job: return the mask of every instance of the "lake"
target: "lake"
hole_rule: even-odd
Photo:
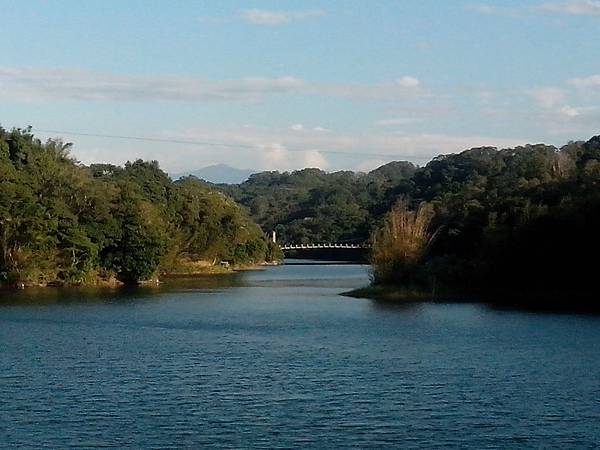
[[[369,283],[367,266],[332,264],[293,264],[232,275],[169,280],[158,288],[123,290],[59,289],[27,290],[2,294],[0,301],[0,447],[51,448],[88,447],[142,448],[198,448],[202,446],[229,448],[427,448],[450,447],[475,448],[590,448],[600,446],[600,317],[571,314],[546,314],[495,309],[484,305],[463,303],[395,304],[343,297],[339,293]]]

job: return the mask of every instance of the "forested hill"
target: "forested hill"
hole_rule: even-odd
[[[253,175],[245,183],[219,187],[249,209],[251,216],[266,230],[276,229],[282,242],[340,241],[360,242],[369,239],[379,229],[374,249],[375,282],[420,290],[462,292],[473,290],[491,292],[511,298],[517,292],[530,298],[548,298],[553,292],[563,299],[595,295],[595,265],[589,262],[600,249],[600,135],[585,142],[571,142],[561,148],[540,144],[498,150],[490,147],[473,148],[460,153],[439,156],[420,169],[406,162],[390,163],[367,174],[348,172],[326,173],[316,169],[306,169],[290,173],[266,172]],[[401,206],[392,214],[388,213],[399,202]]]
[[[513,149],[475,148],[458,154],[441,156],[417,171],[411,181],[411,191],[399,208],[389,215],[379,232],[374,250],[376,282],[432,292],[443,290],[455,293],[473,292],[499,297],[502,302],[530,303],[546,307],[551,297],[565,307],[579,299],[584,299],[583,305],[597,307],[596,265],[592,262],[600,247],[600,135],[585,142],[571,142],[560,149],[545,145],[522,146]]]
[[[239,264],[259,262],[270,258],[275,250],[266,240],[261,230],[235,202],[196,179],[188,178],[173,182],[159,167],[157,162],[134,161],[120,167],[102,164],[84,167],[69,156],[69,144],[51,140],[43,144],[27,130],[6,130],[0,127],[0,284],[81,284],[116,278],[126,283],[132,283],[149,278],[160,272],[194,271],[198,267],[225,260]]]
[[[328,173],[318,169],[309,168],[292,172],[263,172],[254,174],[246,181],[238,185],[217,185],[217,187],[248,208],[252,218],[266,231],[275,230],[281,242],[363,242],[369,239],[372,228],[380,217],[388,210],[398,197],[411,192],[411,179],[418,168],[410,162],[392,162],[367,174],[348,171]]]
[[[305,169],[292,172],[263,172],[254,174],[244,183],[232,185],[214,185],[247,208],[251,216],[265,231],[276,230],[281,241],[298,243],[327,241],[346,242],[364,242],[370,238],[375,226],[399,199],[405,199],[415,205],[422,201],[441,203],[457,214],[466,209],[489,208],[492,201],[545,207],[551,195],[563,201],[571,196],[570,188],[564,184],[558,187],[557,180],[571,179],[576,172],[579,177],[592,177],[599,171],[594,153],[586,149],[595,146],[596,137],[588,142],[571,142],[560,149],[540,144],[500,150],[490,147],[474,148],[457,154],[443,155],[436,158],[420,169],[408,162],[392,162],[365,174],[347,171],[328,173],[318,169]],[[544,187],[544,194],[536,192]]]
[[[393,162],[368,173],[341,172],[327,173],[317,169],[304,169],[290,173],[266,172],[254,174],[240,185],[210,185],[191,176],[173,182],[156,162],[133,161],[123,167],[101,164],[84,167],[69,156],[70,145],[57,141],[40,142],[27,130],[0,130],[0,284],[91,283],[116,277],[127,284],[147,279],[161,272],[188,272],[226,260],[239,265],[278,258],[279,249],[267,240],[264,233],[277,230],[280,242],[364,242],[389,225],[397,228],[386,235],[400,237],[414,211],[428,211],[417,216],[423,235],[410,234],[403,245],[387,244],[385,249],[401,249],[398,254],[383,254],[374,267],[376,281],[424,286],[495,286],[496,293],[505,288],[574,291],[593,292],[596,266],[587,263],[600,249],[600,135],[585,142],[572,142],[559,149],[541,144],[500,150],[488,147],[470,149],[457,154],[439,156],[420,169],[407,162]],[[405,210],[395,218],[390,212],[399,201]]]

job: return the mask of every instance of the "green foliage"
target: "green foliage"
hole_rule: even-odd
[[[422,263],[437,233],[430,231],[430,226],[433,215],[432,207],[424,203],[419,206],[416,211],[409,211],[405,202],[401,202],[388,213],[379,229],[374,233],[372,254],[373,282],[377,284],[400,283],[405,286],[412,287],[423,287],[426,283],[425,271]]]
[[[99,163],[86,168],[69,156],[70,144],[55,139],[43,143],[27,129],[0,129],[0,283],[79,284],[113,276],[130,284],[188,265],[187,271],[227,261],[232,264],[249,264],[283,257],[278,246],[268,241],[256,221],[267,231],[276,230],[279,242],[339,241],[365,242],[377,228],[374,252],[376,281],[418,285],[430,284],[452,289],[565,293],[594,292],[594,266],[586,263],[585,254],[595,255],[600,248],[597,230],[600,225],[600,135],[585,142],[571,142],[560,149],[540,144],[500,150],[484,147],[438,157],[420,169],[406,162],[392,162],[367,174],[348,172],[327,173],[313,168],[288,173],[266,172],[254,175],[240,185],[222,185],[217,188],[192,177],[172,182],[156,162],[132,161],[121,167]],[[400,199],[406,207],[385,216]],[[432,244],[430,237],[431,230],[438,230]],[[427,203],[427,215],[418,207]]]
[[[410,188],[410,178],[417,168],[412,164],[405,162],[392,162],[369,173],[339,172],[327,173],[318,169],[304,169],[289,173],[265,172],[252,175],[247,181],[239,185],[223,185],[217,186],[247,208],[252,218],[266,231],[276,230],[279,242],[301,243],[330,241],[341,242],[363,242],[368,240],[371,230],[377,219],[383,215],[394,202],[396,197]]]
[[[256,263],[272,257],[275,252],[268,245],[261,230],[231,199],[196,180],[183,180],[174,184],[155,162],[133,161],[122,167],[99,163],[86,168],[69,156],[70,145],[53,139],[43,143],[32,135],[29,129],[15,129],[8,131],[0,127],[0,285],[21,282],[36,284],[77,284],[95,282],[98,276],[115,277],[126,283],[135,283],[150,278],[159,272],[168,272],[182,258],[190,261],[211,260],[211,265],[224,259],[236,264]]]
[[[461,292],[470,291],[491,293],[508,298],[516,294],[550,296],[593,293],[592,275],[584,254],[600,248],[600,240],[593,228],[600,222],[600,198],[598,191],[600,172],[595,169],[600,161],[600,139],[596,137],[585,143],[570,143],[561,149],[543,145],[535,145],[502,150],[489,148],[468,150],[459,154],[439,157],[417,171],[413,179],[414,187],[409,199],[414,206],[425,200],[434,206],[433,227],[440,231],[431,250],[420,264],[434,285]]]
[[[248,209],[252,218],[266,230],[276,230],[280,242],[348,241],[361,242],[368,240],[374,229],[384,230],[390,226],[388,213],[398,201],[406,201],[408,215],[425,201],[434,212],[429,230],[438,230],[435,240],[419,258],[407,258],[393,252],[403,246],[380,230],[374,249],[375,281],[451,291],[570,293],[574,291],[593,293],[593,275],[584,255],[600,249],[597,226],[600,222],[600,135],[585,142],[571,142],[560,149],[540,144],[499,150],[491,147],[474,148],[457,154],[439,156],[420,169],[403,162],[390,163],[366,174],[348,172],[326,173],[316,169],[307,169],[290,173],[266,172],[251,176],[249,180],[239,185],[220,187]]]
[[[102,250],[102,263],[103,268],[116,274],[118,279],[127,284],[134,284],[141,280],[146,280],[154,275],[161,261],[162,256],[166,253],[167,243],[164,234],[165,225],[158,210],[155,206],[139,195],[138,186],[125,182],[119,182],[120,194],[112,213],[119,225],[118,232],[113,237],[112,243]]]

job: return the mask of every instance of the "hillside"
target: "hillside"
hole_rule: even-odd
[[[173,182],[157,163],[138,160],[121,167],[105,164],[97,164],[87,167],[76,162],[69,154],[70,145],[51,140],[43,144],[27,130],[8,130],[0,129],[0,284],[93,284],[101,280],[117,279],[125,283],[135,283],[166,272],[192,270],[200,264],[212,264],[224,259],[236,264],[256,263],[270,258],[275,250],[265,240],[261,229],[248,217],[247,213],[228,197],[193,178]]]
[[[280,241],[297,243],[330,241],[341,242],[363,242],[369,239],[371,229],[381,215],[388,210],[397,197],[410,190],[410,179],[417,169],[413,164],[406,162],[392,162],[367,174],[347,171],[328,173],[318,169],[304,169],[292,172],[263,172],[254,174],[246,181],[238,185],[217,186],[248,209],[252,218],[266,231],[276,230]]]

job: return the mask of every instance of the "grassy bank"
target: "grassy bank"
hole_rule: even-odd
[[[340,294],[345,296],[357,298],[365,298],[378,300],[397,301],[404,301],[408,302],[419,301],[432,301],[436,299],[434,293],[428,291],[391,285],[372,285],[359,288]]]

